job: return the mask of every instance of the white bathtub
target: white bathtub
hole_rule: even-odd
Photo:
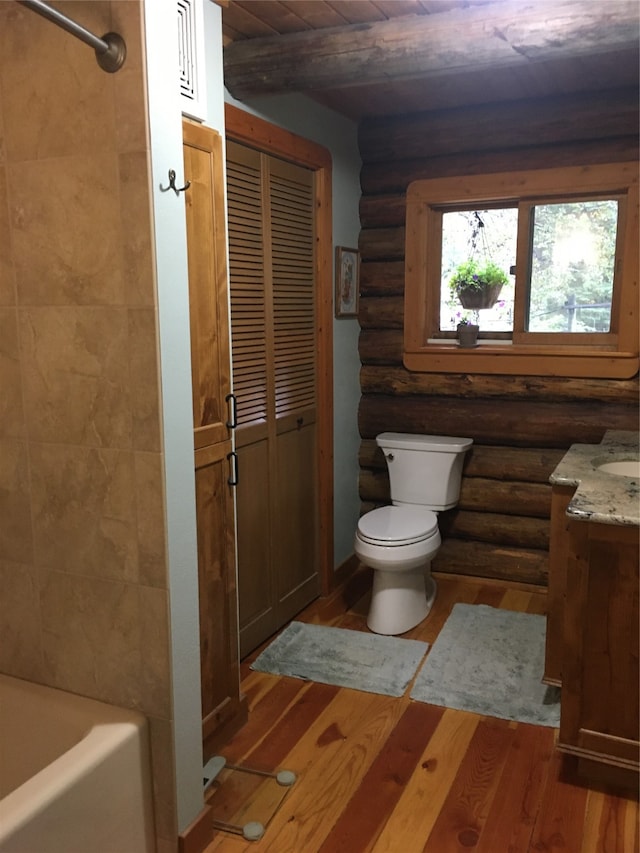
[[[5,853],[152,853],[155,849],[152,809],[147,721],[140,714],[0,674],[0,852]]]

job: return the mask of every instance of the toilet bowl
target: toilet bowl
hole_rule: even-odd
[[[436,585],[427,568],[441,545],[436,513],[419,507],[404,507],[388,506],[371,511],[360,519],[356,534],[355,552],[362,563],[374,569],[371,603],[367,619],[368,627],[375,633],[391,635],[404,633],[425,619],[435,599]]]
[[[383,433],[375,440],[383,450],[389,471],[392,505],[375,509],[360,517],[355,535],[354,550],[360,562],[373,569],[372,597],[367,620],[368,627],[375,633],[391,635],[403,634],[427,618],[436,596],[436,584],[430,573],[430,565],[441,544],[436,511],[453,507],[458,500],[464,453],[471,445],[472,439],[390,433]]]

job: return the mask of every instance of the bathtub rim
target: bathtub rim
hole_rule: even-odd
[[[27,825],[35,813],[43,811],[81,779],[87,776],[111,754],[115,748],[136,739],[140,746],[142,760],[148,762],[145,770],[148,783],[151,787],[149,740],[149,726],[146,717],[138,711],[120,708],[101,701],[5,674],[0,672],[0,696],[7,683],[10,688],[52,701],[54,695],[62,707],[74,707],[94,721],[76,743],[0,800],[0,844]],[[82,762],[82,772],[78,773],[78,754],[88,752],[90,757]],[[150,787],[148,797],[152,796]]]

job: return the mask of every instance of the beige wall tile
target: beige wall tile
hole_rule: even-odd
[[[130,85],[129,80],[138,78],[140,72],[125,64],[117,76],[116,84],[117,98],[115,107],[116,137],[118,150],[122,152],[137,152],[144,151],[148,146],[148,139],[147,110],[145,92],[139,87]]]
[[[61,572],[43,570],[40,594],[44,655],[49,684],[166,719],[170,716],[170,675],[169,671],[168,606],[166,591],[136,586],[115,581],[76,576]]]
[[[136,582],[138,576],[134,462],[132,453],[103,449],[91,449],[50,444],[32,444],[31,449],[31,466],[34,534],[36,561],[38,565],[71,573]]]
[[[175,792],[173,739],[172,724],[166,720],[149,717],[152,760],[156,832],[158,836],[167,839],[177,838],[177,825],[174,806]]]
[[[22,386],[19,357],[17,325],[17,313],[15,308],[0,308],[0,438],[21,437],[25,428],[22,394]]]
[[[139,682],[141,708],[148,714],[166,719],[171,716],[170,685],[170,656],[168,623],[169,625],[168,592],[164,590],[140,586],[139,593],[141,667]]]
[[[128,345],[129,371],[131,386],[131,408],[133,443],[134,449],[159,452],[161,448],[160,430],[159,387],[155,378],[159,375],[157,344],[156,313],[154,309],[131,309],[128,313]]]
[[[11,236],[9,222],[8,196],[5,166],[0,162],[0,245],[2,249],[0,253],[0,305],[16,305],[16,290],[15,273],[11,248]],[[0,123],[0,160],[2,156],[2,127]]]
[[[85,305],[108,304],[122,305],[126,303],[123,285],[119,189],[117,156],[110,154],[91,156],[57,158],[8,166],[9,200],[18,296],[19,303],[34,305],[71,304]]]
[[[2,98],[0,98],[0,167],[4,167],[6,160],[6,154],[5,150],[3,110],[2,102]],[[3,26],[2,8],[0,6],[0,30],[2,30]],[[4,197],[0,192],[0,198]]]
[[[20,333],[23,358],[23,374],[26,416],[30,425],[29,431],[31,440],[122,448],[130,448],[132,442],[128,358],[128,325],[126,309],[101,307],[53,307],[20,309]]]
[[[2,94],[6,139],[6,155],[9,163],[21,163],[43,157],[58,157],[70,154],[89,153],[115,148],[114,83],[113,76],[99,69],[92,49],[32,11],[11,3],[0,4],[16,7],[6,14],[7,26],[0,28],[0,73],[3,81]],[[110,5],[105,2],[88,2],[57,3],[57,8],[89,30],[101,34],[110,29]]]
[[[134,70],[139,74],[143,73],[144,49],[142,27],[142,19],[143,15],[142,0],[113,0],[110,4],[111,10],[111,29],[122,35],[126,42],[127,52],[125,67]]]
[[[143,153],[123,154],[119,156],[119,165],[121,188],[121,233],[125,287],[129,306],[154,306],[157,302],[156,297],[153,261],[152,256],[149,164],[147,154]]]
[[[43,673],[43,652],[41,636],[39,599],[36,570],[33,566],[0,559],[0,590],[2,590],[2,605],[0,609],[0,670],[11,675],[32,680],[41,680]]]
[[[137,521],[139,580],[144,585],[165,589],[167,585],[164,521],[164,497],[163,460],[159,454],[138,452],[134,454]]]
[[[0,558],[22,562],[32,562],[34,553],[32,533],[27,448],[25,442],[12,440],[0,440],[0,518],[2,522],[2,536],[0,536]]]
[[[41,605],[44,657],[47,684],[126,707],[140,708],[140,696],[135,687],[140,671],[139,597],[137,588],[125,583],[78,576],[54,571],[41,573]]]

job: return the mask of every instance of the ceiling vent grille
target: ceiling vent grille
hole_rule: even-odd
[[[182,113],[203,122],[206,118],[206,80],[205,76],[203,19],[202,0],[177,0],[179,63],[179,89],[182,102]]]

